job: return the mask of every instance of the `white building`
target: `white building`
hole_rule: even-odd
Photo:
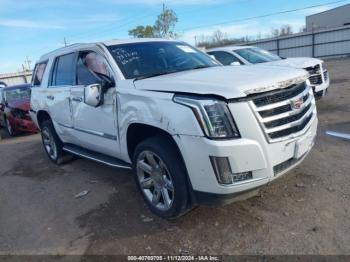
[[[306,17],[306,30],[310,32],[310,31],[322,29],[326,29],[345,26],[350,24],[350,4],[347,4],[330,10],[315,14]]]

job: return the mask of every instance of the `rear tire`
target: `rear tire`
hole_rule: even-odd
[[[186,169],[180,154],[173,141],[165,137],[158,136],[149,138],[141,142],[136,148],[134,153],[133,162],[134,176],[138,187],[142,194],[145,201],[152,212],[161,217],[169,219],[178,217],[186,213],[190,208],[190,202],[188,188]]]
[[[53,124],[51,120],[45,120],[41,125],[41,133],[42,141],[44,148],[44,149],[48,156],[51,161],[58,165],[63,163],[71,159],[71,155],[70,155],[63,151],[63,144],[59,137],[58,136],[54,128]]]

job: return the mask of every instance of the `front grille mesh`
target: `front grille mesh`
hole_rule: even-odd
[[[294,133],[296,133],[304,129],[307,124],[308,124],[312,117],[312,115],[309,116],[303,120],[302,124],[287,129],[281,130],[283,131],[274,132],[269,134],[271,138],[277,138],[290,135]]]
[[[266,135],[269,142],[276,142],[288,139],[291,135],[295,136],[300,135],[306,130],[314,115],[315,109],[315,104],[312,89],[304,83],[302,83],[282,90],[263,93],[253,97],[250,103],[258,120],[260,123],[262,128]]]
[[[262,116],[260,117],[267,117],[280,114],[287,112],[291,110],[291,105],[286,105],[279,107],[263,111],[261,111],[258,113]]]
[[[310,67],[304,68],[310,75],[309,79],[311,84],[314,85],[320,85],[323,83],[322,74],[322,70],[320,65],[319,64],[313,67]],[[323,73],[325,81],[327,81],[327,77],[328,77],[326,69]]]
[[[317,74],[319,75],[313,75],[309,77],[310,83],[314,85],[318,85],[322,84],[322,78],[321,74]]]
[[[294,122],[294,121],[298,120],[303,117],[306,112],[310,109],[311,105],[312,104],[308,104],[300,113],[284,118],[273,121],[266,123],[265,124],[266,127],[269,128],[275,127],[286,124],[290,122]]]
[[[304,90],[305,90],[305,84],[302,84],[298,86],[292,86],[292,87],[282,91],[276,91],[275,93],[273,92],[269,95],[263,95],[252,100],[256,106],[262,106],[270,104],[275,103],[294,97],[300,93]]]

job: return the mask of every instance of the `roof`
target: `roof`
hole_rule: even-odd
[[[219,51],[217,50],[223,51],[221,50],[227,51],[231,51],[240,49],[253,48],[255,47],[253,46],[238,46],[230,45],[232,46],[227,46],[212,48],[206,50],[206,52],[213,51]]]
[[[170,39],[154,38],[134,38],[132,39],[119,39],[106,41],[102,42],[104,45],[108,46],[121,44],[134,43],[151,42],[157,42],[161,41],[165,42],[170,41],[177,41],[175,40]]]
[[[41,56],[38,62],[46,60],[52,55],[56,53],[65,53],[74,52],[74,51],[83,47],[89,47],[93,45],[104,45],[108,46],[121,44],[134,43],[150,42],[169,41],[178,41],[176,40],[165,39],[157,38],[135,38],[131,39],[118,39],[99,42],[83,43],[78,43],[74,44],[54,50]]]

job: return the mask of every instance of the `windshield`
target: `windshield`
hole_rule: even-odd
[[[178,72],[188,70],[207,67],[218,66],[219,64],[209,56],[186,44],[181,42],[163,41],[151,42],[133,43],[110,46],[108,48],[118,65],[126,79],[149,77],[158,75]]]
[[[28,88],[20,88],[16,89],[4,90],[4,97],[5,101],[10,102],[16,101],[29,100],[30,98],[30,89]]]
[[[242,49],[234,50],[236,53],[249,62],[253,64],[268,62],[277,61],[282,59],[278,56],[266,50],[265,50],[258,48],[246,48]]]

